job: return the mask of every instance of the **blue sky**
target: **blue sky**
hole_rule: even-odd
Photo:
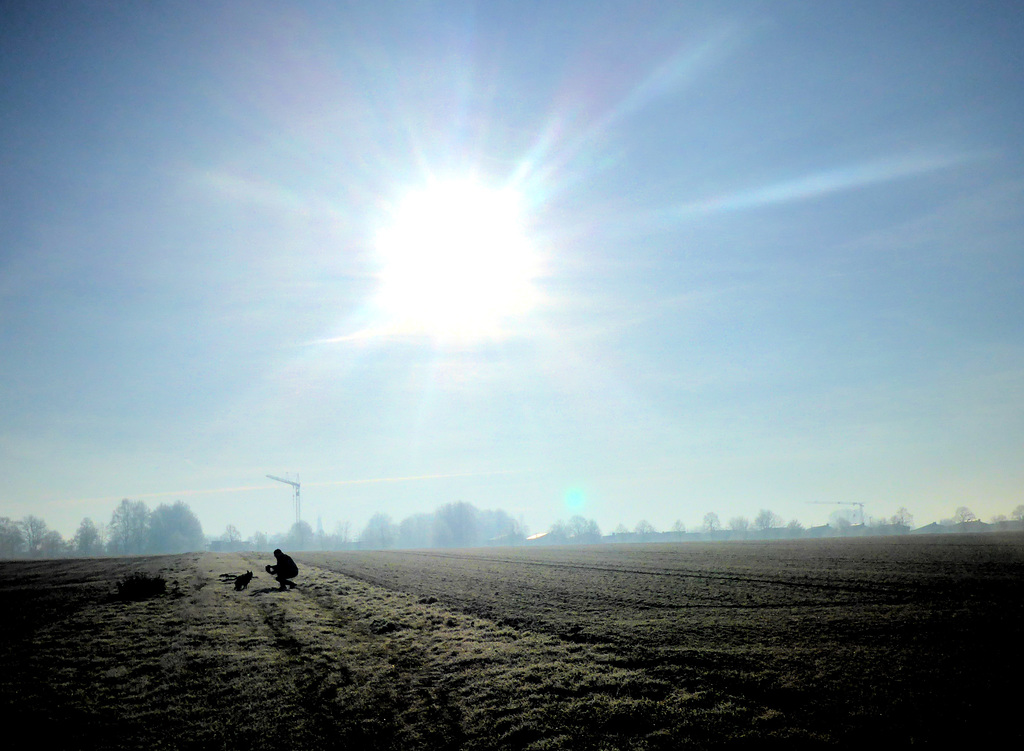
[[[888,517],[904,505],[920,524],[949,517],[963,504],[985,519],[1024,503],[1024,169],[1024,11],[1008,2],[322,3],[3,3],[0,20],[0,516],[37,515],[68,536],[85,516],[104,523],[121,497],[189,502],[209,534],[285,530],[293,519],[289,489],[264,475],[300,475],[305,520],[361,528],[377,510],[399,519],[456,500],[509,511],[534,532],[580,511],[609,532],[619,523],[698,528],[705,513],[753,517],[762,508],[815,525],[836,509],[820,502],[861,502],[869,516]],[[455,242],[468,249],[461,262],[441,258]],[[479,274],[508,245],[497,273]],[[409,213],[418,195],[430,210]]]

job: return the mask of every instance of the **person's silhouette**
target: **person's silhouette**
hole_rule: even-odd
[[[274,575],[280,584],[280,590],[284,590],[287,588],[293,588],[296,586],[290,579],[294,577],[299,573],[296,565],[291,557],[285,554],[279,549],[275,549],[273,552],[277,561],[276,565],[267,565],[266,568],[267,573]]]

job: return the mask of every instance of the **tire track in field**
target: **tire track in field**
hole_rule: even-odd
[[[614,596],[602,591],[601,602],[613,606],[639,612],[648,610],[673,611],[702,610],[792,610],[798,608],[840,607],[845,605],[892,604],[894,600],[866,600],[862,598],[846,600],[831,599],[826,603],[812,599],[805,599],[766,603],[742,603],[725,601],[719,597],[712,597],[706,602],[695,602],[692,597],[684,602],[670,602]],[[382,576],[358,572],[348,569],[333,569],[353,579],[397,593],[410,594],[414,592],[419,594],[426,591],[416,587],[406,588]],[[460,608],[463,612],[504,623],[520,624],[526,622],[521,619],[498,616],[494,608],[481,604],[472,604],[465,602]],[[569,568],[626,574],[643,573],[626,569],[579,566],[569,566]],[[720,581],[748,583],[752,582],[773,583],[764,580],[718,577]],[[456,598],[456,600],[446,600],[446,604],[454,605],[466,598]],[[710,577],[692,576],[696,580],[705,580]],[[821,591],[842,591],[825,588]],[[474,556],[467,559],[477,560]],[[491,559],[497,562],[501,559]]]
[[[669,571],[567,562],[560,562],[491,557],[451,553],[394,550],[388,551],[388,555],[427,558],[447,559],[474,562],[481,561],[506,565],[609,573],[736,583],[760,584],[817,590],[829,592],[842,591],[853,593],[872,592],[890,594],[904,594],[904,589],[894,585],[854,580],[830,580],[826,582],[810,580],[796,580],[777,577],[756,577],[733,574],[719,574],[697,571]]]

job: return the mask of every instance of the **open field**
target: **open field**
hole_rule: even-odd
[[[278,593],[262,568],[273,556],[251,553],[0,563],[0,601],[7,624],[0,675],[0,709],[5,719],[58,748],[506,749],[850,746],[884,740],[898,744],[1021,739],[1019,674],[1024,655],[1024,534],[753,543],[682,544],[296,554],[299,589]],[[136,572],[162,575],[169,582],[166,595],[136,602],[117,600],[115,583]],[[256,571],[250,589],[238,592],[221,575]]]

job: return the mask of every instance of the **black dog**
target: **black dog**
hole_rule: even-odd
[[[247,573],[236,577],[234,581],[234,587],[235,591],[240,591],[247,588],[249,584],[254,577],[253,571],[247,571]]]

